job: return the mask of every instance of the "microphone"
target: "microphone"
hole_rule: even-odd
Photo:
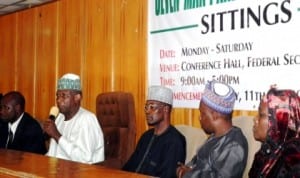
[[[49,113],[49,119],[50,119],[54,121],[58,115],[59,114],[59,110],[57,106],[52,106]]]
[[[49,113],[49,119],[51,119],[52,121],[56,121],[55,120],[59,113],[59,111],[58,107],[54,106],[52,106]],[[44,133],[44,138],[47,142],[50,138],[50,137],[45,131]]]

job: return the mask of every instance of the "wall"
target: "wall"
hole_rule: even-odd
[[[49,108],[55,104],[55,91],[57,79],[66,72],[78,73],[82,77],[83,91],[83,101],[82,106],[95,112],[95,103],[96,97],[99,93],[109,91],[128,91],[133,93],[135,100],[135,107],[137,118],[137,138],[147,129],[143,111],[145,101],[147,86],[147,7],[146,1],[136,0],[101,0],[83,1],[59,0],[59,1],[8,15],[0,17],[0,69],[1,73],[0,86],[0,92],[5,93],[11,90],[17,90],[22,92],[26,99],[26,111],[41,120],[46,119],[49,113]],[[198,110],[192,109],[173,109],[172,124],[185,124],[199,127]],[[256,112],[236,111],[235,115],[252,115]]]

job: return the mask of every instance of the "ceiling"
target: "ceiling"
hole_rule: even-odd
[[[0,16],[1,16],[12,13],[18,11],[30,8],[54,1],[57,1],[55,0],[0,0]]]

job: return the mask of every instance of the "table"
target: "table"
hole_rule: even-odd
[[[152,176],[141,175],[143,174],[132,173],[110,168],[98,165],[91,165],[55,158],[37,154],[19,151],[3,149],[0,149],[0,178],[13,178],[17,177],[28,178],[78,178],[124,178],[149,178]]]

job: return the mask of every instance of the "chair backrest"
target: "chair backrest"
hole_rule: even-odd
[[[134,150],[135,146],[136,132],[136,120],[134,103],[133,94],[126,92],[106,92],[98,95],[96,101],[96,114],[99,122],[103,131],[104,136],[105,152],[105,161],[100,164],[106,166],[118,169],[122,167],[129,158]]]
[[[175,125],[176,129],[182,133],[185,136],[186,140],[186,144],[187,148],[186,149],[187,153],[186,158],[186,163],[190,161],[195,154],[196,156],[197,150],[206,140],[207,138],[207,136],[204,131],[200,128],[192,127],[194,126],[184,125]]]
[[[252,132],[253,124],[253,117],[247,116],[240,116],[232,119],[234,125],[240,128],[244,134],[248,142],[248,158],[247,163],[243,176],[243,178],[247,178],[248,177],[248,173],[250,169],[251,168],[255,153],[259,150],[261,143],[255,140],[253,136],[253,130]]]

